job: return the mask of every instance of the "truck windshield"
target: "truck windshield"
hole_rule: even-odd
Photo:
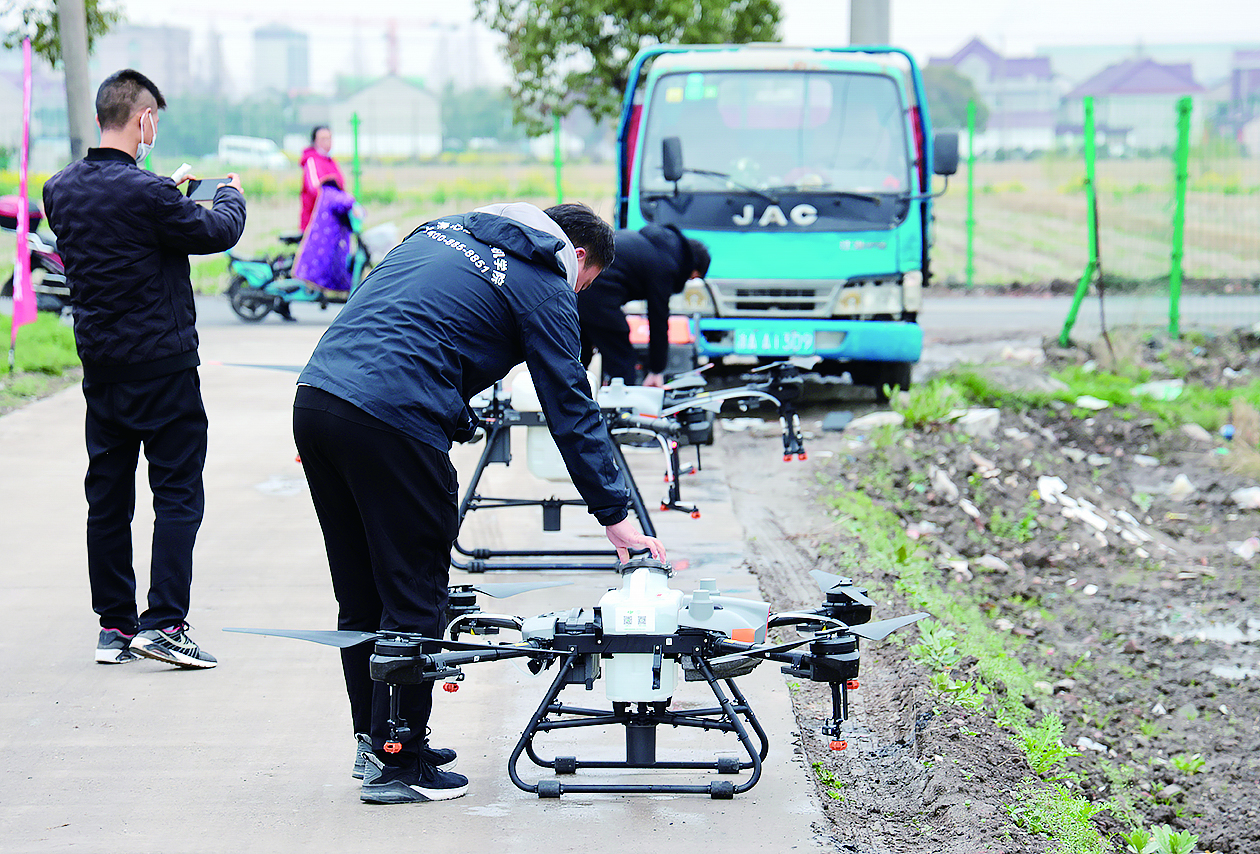
[[[672,136],[681,139],[685,173],[678,183],[678,192],[703,193],[750,190],[819,193],[901,194],[911,190],[905,115],[895,82],[879,74],[813,71],[730,71],[663,74],[652,90],[642,151],[640,189],[643,194],[674,193],[675,186],[663,176],[661,140]]]

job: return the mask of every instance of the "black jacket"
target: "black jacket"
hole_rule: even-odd
[[[599,522],[605,526],[626,518],[630,492],[611,454],[610,440],[579,359],[579,335],[575,295],[556,256],[563,240],[508,217],[477,211],[424,224],[385,257],[354,293],[320,341],[298,380],[334,395],[421,442],[448,451],[452,441],[469,437],[472,418],[467,402],[524,360],[530,372],[547,422],[576,487]]]
[[[579,313],[583,318],[597,311],[597,306],[621,306],[633,300],[646,300],[650,338],[647,369],[652,373],[663,373],[668,361],[668,325],[670,296],[681,291],[695,269],[691,245],[675,225],[649,225],[637,231],[629,230],[616,231],[614,260],[578,297]]]
[[[43,189],[45,211],[65,263],[74,314],[75,337],[86,379],[107,382],[148,379],[198,365],[197,336],[188,255],[225,251],[238,243],[246,218],[244,197],[232,187],[220,187],[210,209],[187,199],[171,180],[140,168],[127,153],[111,148],[92,148],[84,159],[71,164],[48,180]]]

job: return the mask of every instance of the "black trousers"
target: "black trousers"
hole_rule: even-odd
[[[294,436],[323,534],[339,613],[338,629],[360,631],[401,630],[439,638],[445,627],[451,548],[458,531],[457,476],[447,453],[403,435],[346,402],[314,388],[302,386],[295,397],[293,424]],[[397,755],[381,752],[388,735],[388,685],[371,681],[368,665],[373,646],[370,642],[341,651],[354,731],[371,733],[374,750],[390,765],[416,765],[432,708],[432,683],[401,687],[401,715],[412,732]]]
[[[604,380],[621,377],[627,385],[637,385],[639,357],[630,340],[629,326],[622,308],[615,295],[610,298],[605,298],[602,292],[591,291],[580,294],[578,300],[583,364],[589,366],[596,350],[602,355],[602,372]]]
[[[87,406],[85,432],[88,464],[84,487],[88,505],[87,550],[93,609],[100,616],[100,626],[128,632],[183,624],[189,608],[193,547],[204,513],[203,471],[206,457],[208,424],[196,367],[144,381],[105,383],[84,380],[82,387]],[[146,458],[155,515],[147,609],[138,615],[131,525],[134,517],[136,472],[141,445]]]

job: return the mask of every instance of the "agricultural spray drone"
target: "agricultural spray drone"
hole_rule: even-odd
[[[639,488],[622,451],[622,445],[658,446],[664,454],[667,493],[660,503],[660,511],[681,511],[699,519],[700,508],[681,502],[681,477],[699,467],[700,446],[712,443],[714,417],[731,400],[743,411],[765,403],[775,407],[782,425],[783,461],[807,458],[794,402],[800,397],[804,380],[798,367],[790,362],[778,362],[751,371],[743,386],[707,391],[699,370],[677,377],[664,389],[622,385],[619,381],[598,390],[597,397],[602,417],[613,439],[613,456],[630,486],[630,507],[645,534],[657,536]],[[458,508],[460,529],[471,512],[483,509],[541,506],[543,531],[559,531],[563,506],[585,504],[580,499],[492,497],[481,492],[481,480],[489,464],[510,465],[512,460],[511,427],[525,428],[529,469],[540,479],[568,483],[568,473],[550,435],[528,373],[520,373],[507,390],[500,382],[471,401],[484,435],[485,445]],[[473,573],[497,570],[604,569],[615,566],[615,553],[609,550],[509,550],[469,547],[456,537],[452,566]],[[696,446],[696,467],[682,467],[679,446]]]
[[[389,684],[391,701],[389,748],[411,734],[399,711],[399,686],[442,681],[446,690],[456,690],[468,665],[520,657],[535,675],[554,667],[556,674],[508,759],[508,774],[516,787],[544,799],[568,793],[686,793],[727,799],[751,789],[759,780],[770,742],[735,680],[766,660],[781,662],[784,674],[830,685],[832,709],[821,730],[838,750],[844,747],[842,727],[848,716],[848,692],[858,687],[859,639],[878,640],[928,615],[923,612],[870,623],[874,602],[849,579],[816,570],[811,573],[826,595],[823,605],[815,610],[772,613],[767,603],[723,595],[709,578],[688,594],[670,587],[671,567],[647,556],[619,565],[621,585],[608,591],[595,608],[553,612],[525,618],[481,612],[476,603],[476,592],[499,597],[567,582],[468,585],[451,588],[446,635],[442,640],[396,632],[304,631],[232,628],[228,631],[296,638],[344,648],[372,641],[371,678]],[[534,744],[539,733],[611,725],[625,728],[625,760],[591,760],[570,756],[541,757]],[[662,725],[734,734],[744,755],[720,755],[706,761],[664,761],[657,759],[657,728]],[[583,782],[575,776],[581,769],[622,769],[714,771],[740,778],[691,784]],[[718,705],[709,708],[670,708],[681,673],[683,681],[705,681]],[[557,698],[564,687],[580,685],[591,691],[601,678],[611,708],[595,709],[562,704]],[[527,783],[517,771],[522,755],[556,776]],[[793,627],[804,639],[778,644],[767,644],[768,630]],[[494,637],[505,631],[519,634],[519,643],[462,642],[461,636]],[[448,651],[424,653],[436,643]]]

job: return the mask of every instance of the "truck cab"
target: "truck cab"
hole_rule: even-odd
[[[919,70],[907,52],[892,48],[791,48],[775,45],[659,46],[643,50],[633,62],[619,129],[619,190],[616,217],[618,228],[637,229],[649,223],[674,224],[709,247],[713,260],[706,280],[693,280],[670,307],[690,319],[698,355],[714,361],[741,356],[769,360],[792,356],[818,356],[821,368],[848,372],[856,385],[909,387],[911,366],[921,354],[922,335],[916,320],[929,277],[932,174],[951,174],[957,167],[957,136],[932,139]]]

